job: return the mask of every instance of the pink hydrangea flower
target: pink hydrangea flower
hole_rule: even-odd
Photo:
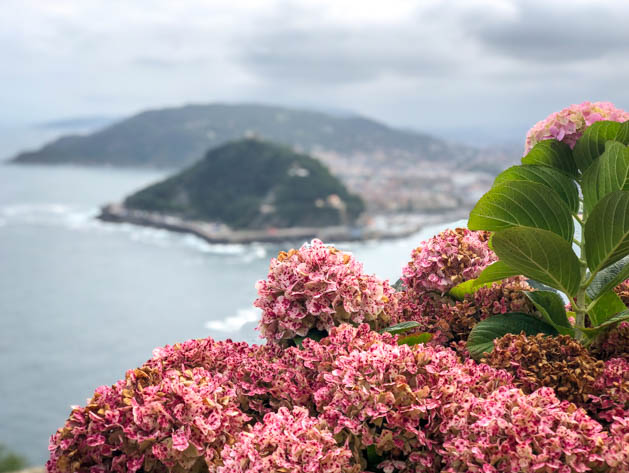
[[[128,372],[125,379],[112,386],[98,388],[87,406],[76,408],[62,429],[52,436],[49,449],[52,453],[46,467],[49,473],[66,473],[77,471],[93,471],[127,473],[136,471],[142,468],[164,473],[173,469],[191,470],[203,465],[212,472],[220,459],[219,454],[223,446],[251,419],[240,410],[241,405],[233,384],[223,376],[199,367],[182,371],[171,369],[163,370],[144,367]]]
[[[277,413],[268,413],[262,422],[256,424],[251,431],[242,431],[233,445],[227,445],[222,452],[223,466],[218,468],[218,473],[259,473],[280,472],[303,473],[357,473],[361,467],[356,464],[349,449],[344,445],[339,446],[330,431],[318,420],[310,416],[306,409],[297,407],[291,411],[285,408],[280,408]]]
[[[461,282],[477,277],[484,268],[497,260],[497,256],[489,248],[487,242],[490,233],[481,231],[475,232],[462,228],[458,228],[454,230],[446,230],[424,242],[412,252],[411,260],[403,270],[402,280],[407,288],[418,292],[433,291],[444,293]]]
[[[604,120],[622,122],[629,120],[629,113],[615,107],[611,102],[584,102],[577,105],[573,105],[551,115],[545,119],[535,124],[527,133],[525,147],[525,155],[539,142],[548,139],[555,139],[567,143],[572,149],[587,127],[596,122]]]
[[[587,408],[595,414],[597,418],[601,419],[608,422],[613,422],[613,418],[625,418],[629,419],[629,361],[622,358],[613,358],[605,362],[605,366],[601,374],[594,384],[595,392],[601,394],[593,396]]]
[[[511,375],[471,361],[461,363],[455,353],[448,349],[419,345],[413,346],[389,344],[385,341],[372,340],[368,345],[337,357],[319,373],[319,389],[314,393],[317,409],[338,439],[349,442],[358,457],[372,446],[383,461],[377,466],[387,472],[439,471],[440,457],[437,451],[440,445],[442,412],[448,406],[455,410],[460,399],[466,395],[484,395],[503,385],[511,386]]]
[[[349,254],[342,252],[315,239],[309,244],[304,245],[298,250],[280,253],[277,258],[272,259],[267,279],[259,281],[256,285],[259,297],[253,304],[263,310],[262,317],[258,327],[262,336],[271,342],[280,342],[292,339],[297,336],[304,336],[312,329],[328,332],[333,327],[342,323],[352,323],[357,325],[364,322],[376,329],[386,327],[390,321],[390,317],[385,311],[386,305],[393,291],[387,281],[383,281],[363,273],[362,265]]]
[[[570,473],[594,471],[593,466],[601,467],[604,463],[605,446],[608,436],[599,423],[589,418],[583,409],[579,409],[565,401],[560,403],[551,388],[542,388],[529,395],[523,394],[521,390],[504,386],[489,394],[486,398],[467,397],[450,416],[443,419],[442,431],[447,432],[441,450],[446,468],[440,470],[445,473],[483,473],[552,472]]]

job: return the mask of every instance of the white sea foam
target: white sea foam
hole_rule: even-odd
[[[98,231],[112,233],[117,232],[127,234],[132,241],[154,245],[164,248],[173,247],[187,248],[204,253],[222,255],[234,255],[241,256],[248,261],[266,257],[266,250],[262,245],[224,244],[211,244],[194,235],[177,233],[166,230],[147,227],[124,223],[120,224],[103,222],[96,218],[100,209],[56,203],[26,203],[0,206],[0,226],[22,224],[61,227],[81,231]]]
[[[252,308],[248,308],[246,309],[239,309],[236,315],[227,317],[221,320],[212,320],[205,323],[205,329],[212,330],[223,332],[235,332],[241,329],[245,324],[258,321],[260,317],[260,310]]]
[[[19,204],[0,206],[0,214],[6,225],[23,224],[54,226],[62,226],[73,229],[78,228],[83,228],[90,225],[99,210],[95,208],[83,208],[76,206],[54,203],[42,203],[40,204]]]

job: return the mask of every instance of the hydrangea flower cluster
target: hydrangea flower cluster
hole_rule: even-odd
[[[111,387],[99,387],[87,406],[75,409],[64,427],[52,437],[50,446],[51,456],[47,464],[48,473],[63,473],[80,471],[133,473],[138,470],[164,472],[180,469],[191,472],[203,465],[212,472],[221,461],[220,453],[224,445],[243,429],[250,417],[242,412],[234,385],[222,376],[199,367],[184,372],[171,369],[161,373],[148,368],[129,370],[125,379]]]
[[[454,230],[447,230],[424,242],[412,252],[411,260],[403,270],[402,280],[408,289],[419,292],[435,291],[443,294],[461,282],[477,277],[484,268],[497,260],[497,256],[489,248],[487,243],[489,236],[488,232],[475,232],[462,228],[458,228]]]
[[[629,472],[629,453],[625,441],[628,435],[626,422],[629,397],[626,360],[610,360],[597,383],[607,394],[592,401],[605,423],[598,422],[573,405],[558,400],[549,387],[526,394],[516,388],[511,374],[471,360],[461,361],[454,351],[443,347],[398,345],[396,336],[376,333],[366,324],[356,327],[345,324],[330,329],[330,335],[319,342],[307,338],[301,348],[282,349],[274,344],[260,347],[227,341],[197,340],[157,349],[152,359],[111,387],[100,387],[86,407],[75,408],[65,426],[51,438],[48,473],[166,471],[193,472],[203,470],[220,473],[283,471],[358,473],[378,468],[387,473],[458,471],[504,471]],[[568,466],[553,470],[562,461]]]
[[[620,357],[629,361],[629,322],[622,322],[612,329],[599,340],[595,344],[592,348],[593,353],[600,359],[606,360],[608,359]]]
[[[490,287],[482,287],[472,294],[465,296],[463,300],[458,301],[447,295],[443,295],[433,292],[419,292],[411,290],[396,293],[392,299],[395,303],[395,309],[391,311],[396,321],[414,321],[420,324],[417,330],[425,332],[430,332],[433,336],[431,344],[449,346],[462,353],[459,347],[467,338],[473,327],[480,321],[493,315],[515,312],[533,313],[535,309],[523,292],[533,290],[522,276],[517,276],[495,283]]]
[[[374,341],[368,347],[337,357],[327,371],[320,373],[321,386],[315,393],[317,408],[336,436],[353,446],[356,455],[372,446],[379,458],[379,465],[369,465],[387,471],[416,471],[420,464],[424,471],[437,471],[441,461],[436,449],[440,442],[441,409],[457,400],[466,393],[477,395],[485,394],[502,385],[510,385],[511,377],[505,372],[497,371],[485,365],[478,365],[471,361],[463,365],[452,350],[422,346],[393,345],[385,342]]]
[[[342,323],[362,324],[367,323],[374,329],[384,328],[389,325],[390,318],[385,309],[393,290],[387,282],[363,273],[362,265],[349,254],[342,252],[315,239],[309,244],[304,245],[298,250],[280,253],[277,258],[272,259],[267,279],[259,281],[256,285],[259,297],[253,304],[263,310],[259,329],[262,336],[271,342],[284,342],[298,336],[306,336],[311,329],[327,332],[333,327]]]
[[[218,468],[218,473],[259,473],[280,472],[303,473],[357,473],[361,468],[355,463],[351,452],[347,447],[338,445],[330,431],[315,418],[311,417],[306,409],[298,407],[290,411],[282,406],[277,413],[268,413],[262,422],[256,424],[251,431],[242,431],[233,445],[227,445],[222,452],[224,466]]]
[[[587,416],[584,410],[557,399],[552,389],[544,387],[527,396],[517,389],[502,386],[485,398],[469,397],[451,412],[452,416],[444,420],[443,428],[448,433],[441,449],[446,467],[440,471],[449,473],[466,472],[476,473],[549,472],[585,472],[604,465],[605,442],[608,438],[601,425]]]
[[[629,120],[629,113],[615,107],[611,102],[584,102],[577,105],[573,105],[551,115],[545,119],[535,124],[527,133],[525,147],[525,155],[539,142],[548,139],[555,139],[567,143],[572,149],[587,127],[596,122],[604,120],[622,122]]]
[[[542,334],[527,336],[523,334],[508,334],[494,341],[494,350],[483,361],[496,368],[505,369],[514,375],[516,386],[530,393],[541,387],[552,387],[559,399],[569,401],[583,407],[589,402],[591,394],[596,391],[594,387],[595,382],[603,372],[605,363],[594,358],[583,345],[570,336],[549,337]]]
[[[588,407],[595,417],[604,421],[612,423],[618,419],[629,419],[629,361],[621,358],[616,358],[606,361],[603,371],[597,379],[593,387],[593,393],[590,397],[590,403]],[[629,444],[627,444],[627,455],[629,455]]]

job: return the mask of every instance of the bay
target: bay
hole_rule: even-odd
[[[212,336],[261,343],[254,329],[259,313],[251,306],[256,296],[254,283],[266,276],[269,261],[284,245],[210,245],[194,237],[147,228],[103,223],[95,219],[101,204],[122,199],[125,195],[165,176],[165,172],[58,166],[0,166],[0,443],[26,456],[33,466],[46,462],[48,437],[63,424],[73,405],[83,405],[97,386],[116,382],[128,370],[146,361],[155,347],[189,339]],[[409,238],[394,241],[339,244],[340,249],[351,251],[364,265],[367,272],[396,281],[413,248],[446,225],[434,225]]]

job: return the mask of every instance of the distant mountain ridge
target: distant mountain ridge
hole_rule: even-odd
[[[321,227],[353,224],[366,207],[361,198],[350,193],[341,181],[332,175],[322,163],[307,155],[294,152],[288,147],[254,139],[244,139],[235,142],[231,142],[209,151],[202,160],[172,176],[137,192],[125,199],[123,207],[193,220],[223,223],[235,229],[247,229],[301,227]]]
[[[205,104],[146,111],[112,124],[103,129],[84,136],[74,135],[61,137],[38,150],[20,153],[12,160],[18,163],[71,164],[182,168],[198,160],[208,149],[248,136],[256,136],[290,146],[296,150],[311,153],[331,153],[345,157],[360,156],[364,159],[377,154],[381,161],[408,165],[424,161],[461,162],[477,157],[478,151],[473,148],[453,144],[426,134],[393,128],[373,120],[357,116],[343,116],[314,111],[292,109],[268,105],[232,104]]]

